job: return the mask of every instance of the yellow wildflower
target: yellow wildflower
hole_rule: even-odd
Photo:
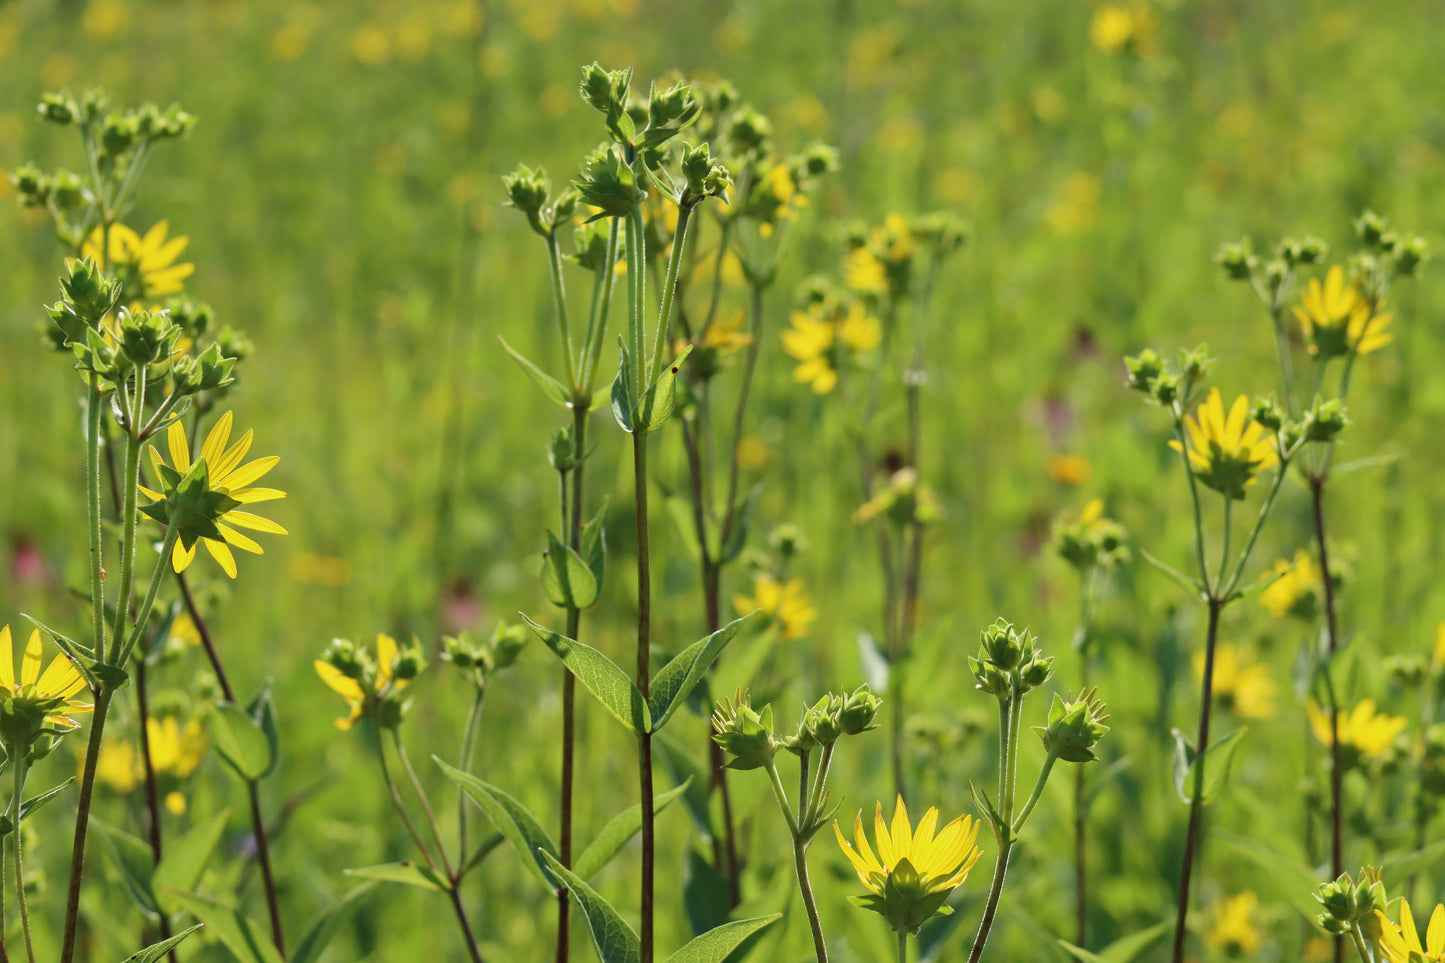
[[[167,716],[163,721],[148,717],[146,729],[152,771],[158,780],[172,783],[189,777],[198,767],[209,744],[201,724],[193,718],[182,728],[175,717]],[[120,793],[130,793],[145,780],[144,763],[135,743],[129,740],[105,743],[97,762],[97,779]],[[166,793],[165,804],[170,811],[178,815],[183,814],[187,807],[184,795],[173,790]]]
[[[80,724],[69,716],[92,712],[93,704],[74,701],[72,697],[86,688],[86,682],[76,667],[65,654],[57,655],[41,673],[42,643],[40,630],[32,630],[23,657],[18,680],[14,671],[12,638],[9,626],[0,627],[0,735],[12,751],[26,749],[40,734],[68,732],[78,728]]]
[[[1232,958],[1253,958],[1258,952],[1262,943],[1262,935],[1253,917],[1258,906],[1258,896],[1252,891],[1244,891],[1234,896],[1228,897],[1213,906],[1210,914],[1211,922],[1203,937],[1206,946],[1220,951]]]
[[[324,683],[345,698],[351,710],[349,716],[333,720],[336,727],[343,730],[349,730],[370,706],[378,705],[407,686],[410,679],[395,677],[395,667],[401,653],[394,638],[385,634],[378,634],[376,644],[376,658],[373,664],[363,651],[353,649],[349,651],[356,673],[360,678],[344,672],[331,662],[321,659],[314,660],[314,667]]]
[[[1256,473],[1279,460],[1274,447],[1264,436],[1264,427],[1249,417],[1249,399],[1242,394],[1237,398],[1226,417],[1220,392],[1215,387],[1197,410],[1197,418],[1186,415],[1184,420],[1189,442],[1188,457],[1193,472],[1201,483],[1235,500],[1244,499],[1244,488],[1254,482]],[[1177,451],[1183,450],[1176,439],[1168,444]]]
[[[1077,172],[1069,177],[1064,186],[1061,196],[1045,210],[1045,220],[1056,235],[1063,237],[1076,236],[1088,232],[1097,224],[1102,193],[1102,181],[1097,175],[1089,172]]]
[[[1275,700],[1277,687],[1269,666],[1254,661],[1253,656],[1246,656],[1237,646],[1223,642],[1215,649],[1213,694],[1239,718],[1267,719],[1276,713]],[[1205,659],[1203,652],[1194,657],[1195,671],[1202,679]]]
[[[1373,699],[1363,699],[1351,713],[1340,715],[1337,726],[1341,749],[1353,749],[1362,759],[1380,755],[1390,747],[1396,736],[1406,728],[1406,718],[1377,713]],[[1306,707],[1313,732],[1324,746],[1332,745],[1329,708],[1323,710],[1312,701]]]
[[[778,628],[780,639],[793,640],[803,636],[817,616],[817,611],[810,597],[803,588],[801,579],[793,578],[784,583],[769,575],[763,574],[755,579],[752,597],[740,593],[734,596],[733,603],[739,613],[744,614],[757,609],[763,611]]]
[[[1157,18],[1147,2],[1126,3],[1103,3],[1095,12],[1090,24],[1090,37],[1096,48],[1109,55],[1116,55],[1126,50],[1131,50],[1140,56],[1152,56],[1156,51]]]
[[[1351,353],[1362,355],[1372,353],[1392,342],[1395,336],[1387,330],[1392,315],[1378,312],[1385,306],[1383,300],[1372,306],[1355,283],[1346,288],[1342,269],[1337,264],[1328,270],[1323,286],[1318,279],[1311,279],[1301,295],[1301,304],[1292,309],[1309,344],[1309,353],[1323,359]]]
[[[1277,619],[1286,615],[1295,615],[1305,618],[1313,618],[1321,583],[1320,574],[1310,554],[1303,550],[1297,550],[1292,561],[1281,559],[1274,563],[1272,571],[1278,577],[1260,593],[1260,601]]]
[[[730,319],[724,320],[717,320],[702,332],[701,345],[704,349],[710,349],[725,354],[734,352],[751,343],[753,335],[742,330],[746,321],[745,312],[739,308]]]
[[[1414,961],[1427,961],[1431,963],[1445,963],[1445,905],[1438,904],[1430,917],[1425,944],[1421,944],[1408,901],[1402,899],[1400,913],[1401,921],[1398,928],[1382,913],[1377,910],[1376,915],[1382,932],[1378,942],[1384,959],[1390,963],[1410,963]]]
[[[253,431],[248,430],[243,437],[228,448],[233,419],[231,412],[226,412],[209,432],[199,455],[207,467],[207,492],[219,493],[234,503],[247,504],[284,498],[285,493],[275,489],[252,487],[252,483],[264,476],[279,460],[279,456],[269,456],[241,464],[252,443]],[[271,534],[286,535],[286,530],[273,521],[231,507],[212,520],[218,537],[192,536],[188,547],[183,537],[176,540],[172,556],[173,569],[181,573],[194,561],[196,540],[204,542],[208,551],[230,578],[236,578],[237,567],[229,545],[256,554],[263,554],[262,546],[236,529],[243,528]],[[150,450],[151,461],[158,477],[165,478],[165,469],[183,477],[191,470],[192,463],[184,425],[178,420],[168,428],[167,438],[171,463],[169,467],[153,445]],[[140,492],[160,503],[168,496],[141,486]]]
[[[98,226],[82,245],[81,255],[92,257],[101,267],[121,277],[127,302],[132,302],[180,292],[183,288],[183,281],[195,271],[192,263],[174,263],[189,244],[188,236],[180,236],[168,240],[168,221],[162,220],[153,225],[143,237],[127,226],[119,223],[112,225],[106,252],[102,252],[103,229]]]
[[[878,346],[882,339],[882,328],[878,319],[868,315],[862,302],[853,302],[849,307],[847,315],[838,324],[838,337],[841,342],[854,352],[867,352]]]
[[[847,253],[843,266],[844,282],[848,288],[869,293],[882,293],[888,290],[886,269],[882,261],[864,246]]]
[[[856,849],[845,839],[835,819],[834,825],[837,841],[869,893],[857,902],[885,916],[894,930],[914,932],[932,916],[951,912],[945,903],[950,892],[963,883],[982,853],[976,844],[980,824],[968,816],[960,816],[935,833],[939,813],[935,806],[928,809],[915,829],[911,825],[903,798],[898,796],[891,828],[883,820],[881,802],[876,804],[874,825],[877,857],[867,842],[861,811],[855,818],[854,841]]]
[[[1071,486],[1080,484],[1088,479],[1091,473],[1091,466],[1087,458],[1080,455],[1067,453],[1056,453],[1050,456],[1046,464],[1046,471],[1054,480],[1064,485]]]
[[[835,336],[834,326],[830,321],[818,318],[812,311],[793,311],[791,318],[791,327],[782,333],[785,352],[800,362],[794,373],[794,381],[809,384],[817,394],[827,394],[837,385],[838,376],[829,359]]]

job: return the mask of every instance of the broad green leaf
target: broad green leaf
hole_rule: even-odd
[[[573,873],[566,869],[551,853],[542,853],[552,871],[571,892],[577,904],[587,919],[601,963],[640,963],[640,940],[636,933],[609,903]]]
[[[569,405],[569,392],[563,384],[510,346],[503,337],[498,338],[505,350],[531,379],[539,386],[548,398],[565,407]]]
[[[756,611],[735,620],[684,650],[659,671],[651,682],[648,703],[649,712],[653,720],[652,731],[659,731],[677,710],[723,649],[744,625],[760,614]]]
[[[537,878],[549,891],[555,889],[556,883],[548,874],[548,864],[537,853],[544,852],[555,857],[558,849],[538,820],[516,799],[499,789],[433,756],[434,760],[443,770],[483,811],[533,871]]]
[[[325,909],[314,921],[293,949],[289,957],[289,963],[313,963],[320,955],[350,913],[354,912],[361,902],[375,887],[375,883],[369,882],[356,887]]]
[[[243,780],[253,782],[259,780],[273,765],[270,740],[259,724],[240,706],[227,702],[216,702],[211,713],[212,742],[224,762]]]
[[[683,886],[683,904],[691,932],[695,935],[700,935],[728,922],[730,898],[729,885],[726,875],[712,864],[694,845],[687,849]]]
[[[549,530],[548,535],[548,549],[541,572],[542,585],[549,600],[558,607],[584,609],[595,603],[598,592],[596,579],[586,561],[576,552],[561,542]]]
[[[594,517],[583,525],[580,540],[580,553],[594,577],[599,594],[604,583],[606,560],[605,522],[607,506],[605,501]]]
[[[153,944],[126,958],[122,963],[157,963],[161,960],[176,946],[205,924],[198,923],[179,933],[159,942]]]
[[[210,935],[219,940],[240,963],[285,963],[264,928],[256,925],[233,908],[216,900],[194,893],[171,890],[167,894],[168,901],[177,905],[208,927]]]
[[[633,430],[633,423],[631,393],[629,378],[629,361],[627,348],[619,336],[620,355],[618,373],[612,384],[610,395],[611,408],[615,419],[621,428],[630,434]]]
[[[1075,958],[1085,963],[1130,963],[1143,951],[1171,930],[1174,925],[1173,921],[1166,920],[1148,928],[1122,937],[1096,954],[1063,940],[1058,940],[1060,947]]]
[[[652,722],[647,703],[629,677],[614,663],[598,650],[543,627],[521,614],[523,619],[547,647],[553,651],[582,683],[613,716],[634,732],[649,731]]]
[[[205,865],[223,833],[230,813],[228,809],[193,827],[178,840],[168,841],[163,858],[155,869],[152,879],[153,887],[162,909],[168,913],[176,912],[179,908],[171,904],[165,896],[167,888],[183,892],[193,891],[199,883]]]
[[[34,811],[40,808],[62,793],[74,782],[74,778],[70,777],[60,784],[46,791],[23,802],[21,809],[21,817],[22,823]],[[9,834],[14,829],[8,815],[0,816],[0,839]]]
[[[731,922],[711,930],[697,937],[666,959],[665,963],[721,963],[733,949],[754,933],[766,928],[783,916],[780,912],[768,916]]]
[[[270,763],[257,779],[264,779],[273,773],[279,761],[279,728],[272,690],[272,680],[268,677],[258,692],[245,706],[246,711],[260,728],[267,739]]]
[[[347,875],[361,878],[400,883],[449,893],[450,887],[442,876],[429,868],[409,861],[401,861],[365,867],[348,869],[342,871]]]
[[[606,865],[641,828],[642,818],[642,804],[635,804],[611,819],[575,861],[571,870],[581,879],[589,880]],[[688,783],[684,783],[654,797],[654,813],[660,812],[687,789]]]
[[[91,816],[89,825],[98,832],[117,869],[123,887],[145,917],[154,922],[160,919],[160,912],[152,884],[153,854],[148,844],[140,838]]]
[[[693,345],[688,344],[671,364],[665,367],[655,382],[645,390],[632,411],[632,420],[636,433],[647,433],[661,427],[670,417],[676,404],[676,381],[683,365],[693,349]]]
[[[1242,727],[1211,743],[1204,754],[1202,762],[1204,767],[1202,790],[1200,802],[1203,806],[1215,801],[1228,784],[1234,754],[1247,727]],[[1173,765],[1173,772],[1176,791],[1183,802],[1189,803],[1198,778],[1196,772],[1201,763],[1192,746],[1180,730],[1172,729],[1176,744]]]

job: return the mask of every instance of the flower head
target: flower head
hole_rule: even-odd
[[[337,728],[348,731],[362,715],[370,715],[379,726],[392,728],[399,724],[407,706],[397,697],[423,667],[420,651],[413,647],[405,651],[400,650],[394,638],[385,634],[377,634],[375,656],[347,640],[336,639],[328,646],[321,659],[314,660],[314,667],[324,683],[345,698],[350,708],[349,716],[334,720]]]
[[[777,627],[781,640],[793,640],[803,636],[817,616],[817,611],[810,596],[804,589],[801,579],[794,578],[783,582],[771,575],[761,574],[755,578],[752,597],[740,594],[734,596],[733,603],[739,613],[746,613],[757,609],[763,611]]]
[[[81,255],[92,257],[105,269],[122,277],[127,301],[135,301],[176,293],[182,290],[184,280],[195,271],[192,263],[174,263],[188,245],[189,238],[180,236],[168,240],[168,221],[162,220],[151,227],[143,237],[127,226],[118,223],[111,226],[108,244],[103,252],[103,228],[97,227],[83,244]]]
[[[1309,352],[1320,360],[1352,353],[1363,355],[1376,351],[1395,340],[1393,334],[1386,331],[1392,315],[1380,312],[1384,305],[1383,299],[1374,304],[1362,294],[1357,283],[1346,288],[1342,269],[1337,264],[1328,271],[1323,285],[1316,279],[1311,279],[1301,295],[1301,304],[1292,309],[1309,344]]]
[[[889,293],[896,297],[907,289],[913,262],[918,246],[912,229],[907,220],[897,213],[889,213],[882,224],[875,227],[846,255],[843,268],[845,285],[851,289],[867,293]]]
[[[1275,699],[1277,687],[1269,666],[1255,661],[1253,655],[1247,655],[1237,646],[1222,642],[1216,649],[1214,663],[1213,694],[1239,718],[1267,719],[1276,713]],[[1204,668],[1204,653],[1199,653],[1194,658],[1195,673],[1202,677]]]
[[[1258,896],[1252,891],[1245,891],[1236,895],[1228,897],[1213,906],[1210,913],[1211,922],[1203,937],[1206,946],[1223,952],[1231,958],[1253,958],[1258,952],[1262,943],[1262,936],[1254,917],[1258,904]]]
[[[146,729],[152,771],[160,783],[173,787],[165,794],[165,804],[170,811],[178,816],[187,810],[186,798],[175,786],[192,774],[200,764],[208,745],[208,740],[200,723],[193,718],[182,727],[173,715],[163,719],[147,718]],[[129,739],[105,743],[97,763],[97,778],[119,793],[129,793],[145,780],[145,765],[133,742]]]
[[[935,833],[939,813],[935,806],[928,809],[915,829],[911,825],[902,796],[898,796],[891,827],[883,821],[881,802],[876,804],[874,825],[877,856],[867,842],[861,811],[855,819],[854,839],[856,849],[845,839],[835,819],[834,828],[840,846],[870,894],[853,898],[854,902],[883,915],[894,930],[914,932],[931,917],[952,913],[945,903],[950,893],[963,882],[982,853],[976,844],[980,824],[967,815],[959,817]]]
[[[791,327],[782,334],[785,352],[800,363],[794,372],[794,381],[810,384],[817,394],[828,394],[837,385],[839,367],[847,357],[872,351],[882,340],[882,329],[878,320],[869,315],[861,302],[854,302],[845,308],[839,305],[822,302],[809,305],[806,310],[792,312]]]
[[[1220,392],[1215,387],[1197,410],[1197,418],[1186,415],[1184,421],[1189,441],[1188,456],[1192,471],[1201,483],[1235,500],[1243,500],[1245,487],[1253,483],[1257,473],[1279,460],[1275,448],[1264,437],[1264,427],[1249,417],[1250,403],[1245,395],[1238,396],[1226,416]],[[1176,450],[1183,450],[1178,440],[1170,440],[1170,446]]]
[[[1127,541],[1127,532],[1122,524],[1104,515],[1103,499],[1093,498],[1078,514],[1066,510],[1056,518],[1052,528],[1050,546],[1058,555],[1082,573],[1096,565],[1107,572],[1129,560],[1131,554]]]
[[[10,755],[18,751],[21,755],[43,735],[59,735],[80,727],[71,715],[92,712],[93,704],[73,701],[72,697],[86,687],[85,679],[69,658],[62,654],[55,657],[42,674],[42,642],[39,630],[32,630],[23,657],[18,681],[14,671],[12,638],[9,626],[0,627],[0,740]]]
[[[1145,57],[1153,55],[1156,51],[1157,18],[1149,4],[1137,1],[1130,3],[1105,3],[1098,7],[1090,23],[1090,36],[1094,46],[1107,55],[1115,55],[1128,50]]]
[[[228,448],[233,414],[226,412],[207,435],[198,459],[193,465],[184,426],[180,421],[173,422],[167,432],[170,465],[153,445],[150,450],[152,464],[164,493],[141,487],[141,492],[155,501],[142,510],[163,523],[180,528],[171,559],[175,572],[183,572],[195,558],[197,540],[204,542],[208,551],[230,578],[236,578],[237,568],[230,546],[261,555],[262,546],[236,529],[243,528],[266,533],[286,535],[286,530],[271,520],[238,509],[242,505],[284,498],[284,491],[252,486],[280,460],[278,456],[263,457],[242,464],[254,438],[251,429]]]
[[[1345,762],[1346,768],[1362,760],[1381,755],[1390,747],[1396,736],[1406,728],[1406,718],[1377,713],[1374,699],[1364,699],[1348,714],[1342,713],[1337,722],[1339,743],[1342,750],[1350,750]],[[1322,710],[1312,700],[1306,707],[1313,732],[1322,744],[1329,747],[1333,742],[1331,735],[1331,709]]]
[[[1281,559],[1273,564],[1274,581],[1260,592],[1260,602],[1277,618],[1292,615],[1308,620],[1314,617],[1320,593],[1321,583],[1320,573],[1310,554],[1303,550],[1297,550],[1292,561]]]
[[[1431,963],[1445,963],[1445,905],[1437,904],[1430,918],[1425,942],[1422,946],[1408,901],[1401,900],[1400,923],[1398,928],[1382,913],[1376,910],[1376,916],[1381,928],[1378,944],[1384,958],[1389,963],[1409,963],[1422,960]]]

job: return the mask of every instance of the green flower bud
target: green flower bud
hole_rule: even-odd
[[[983,630],[981,634],[981,644],[980,659],[985,660],[1002,670],[1009,671],[1019,667],[1026,659],[1025,638],[1014,631],[1012,625],[1000,617],[996,622]]]
[[[844,703],[844,697],[830,692],[806,711],[800,729],[812,742],[824,746],[831,745],[844,734],[841,722],[841,714]]]
[[[1384,665],[1391,683],[1402,688],[1414,688],[1423,684],[1427,678],[1428,670],[1426,659],[1419,655],[1396,655],[1386,658]]]
[[[843,695],[838,721],[844,735],[854,735],[877,728],[876,718],[883,700],[872,693],[870,687],[865,683],[849,694]]]
[[[625,110],[632,72],[632,67],[616,71],[607,71],[595,62],[582,69],[582,78],[579,89],[582,98],[588,105],[605,114],[618,110]]]
[[[976,688],[988,693],[996,695],[1001,701],[1008,699],[1011,695],[1012,689],[1011,680],[1008,674],[990,663],[969,656],[967,661],[976,679]]]
[[[83,259],[67,259],[67,274],[60,279],[61,297],[60,308],[84,327],[94,329],[114,310],[122,295],[122,285],[119,280],[106,275],[89,256]],[[68,340],[79,340],[67,331]],[[68,326],[57,321],[64,331]]]
[[[794,180],[800,183],[838,170],[840,166],[839,154],[836,148],[822,143],[815,143],[806,148],[793,164]]]
[[[1128,357],[1124,359],[1129,378],[1128,385],[1130,389],[1149,394],[1154,393],[1154,384],[1166,371],[1165,361],[1152,349],[1146,349],[1136,356]]]
[[[197,122],[194,116],[173,105],[163,113],[155,104],[147,103],[134,112],[140,136],[156,140],[175,138],[189,131]]]
[[[1343,404],[1338,398],[1325,401],[1317,395],[1313,406],[1305,413],[1301,429],[1306,439],[1312,442],[1333,442],[1349,423]]]
[[[573,437],[571,427],[556,430],[550,437],[547,446],[547,457],[550,465],[560,472],[570,472],[576,463]]]
[[[669,140],[695,120],[701,109],[693,94],[691,86],[685,83],[678,83],[659,93],[655,86],[650,91],[647,115],[647,127],[638,145],[653,149]]]
[[[541,218],[542,208],[546,203],[551,188],[545,173],[541,168],[534,170],[520,163],[512,173],[501,178],[507,194],[506,203],[523,212],[535,232],[544,237],[551,235]]]
[[[375,672],[374,662],[368,650],[357,647],[351,640],[337,638],[331,641],[321,656],[322,660],[331,665],[347,678],[362,681]]]
[[[1257,259],[1252,253],[1252,245],[1247,237],[1238,242],[1222,244],[1213,259],[1225,272],[1227,277],[1233,280],[1249,281],[1257,265]]]
[[[1180,351],[1180,370],[1184,379],[1191,383],[1199,382],[1214,366],[1214,359],[1208,355],[1207,345],[1200,345],[1192,349]]]
[[[768,545],[785,565],[793,559],[807,550],[808,542],[801,529],[796,525],[789,523],[783,523],[773,528],[768,536]]]
[[[733,183],[725,166],[712,160],[707,143],[695,146],[684,144],[681,165],[686,184],[682,202],[683,206],[693,206],[707,196],[724,196]]]
[[[951,254],[963,246],[967,239],[967,229],[961,220],[951,212],[941,211],[922,215],[914,219],[910,227],[915,237],[925,244],[931,247],[941,256]]]
[[[1394,252],[1395,258],[1395,269],[1402,276],[1412,276],[1420,265],[1429,255],[1429,245],[1423,238],[1417,236],[1401,242],[1397,246]]]
[[[585,159],[581,173],[573,181],[584,202],[601,209],[602,213],[591,218],[630,216],[646,198],[646,192],[638,184],[634,172],[624,161],[621,150],[614,145],[594,152]]]
[[[727,134],[729,145],[733,153],[741,155],[751,151],[760,150],[772,138],[772,127],[768,118],[750,106],[743,106],[735,113],[728,127]]]
[[[100,121],[108,109],[108,99],[103,89],[97,87],[86,91],[80,102],[80,114],[79,119],[81,123],[94,123]]]
[[[496,627],[489,641],[491,665],[496,669],[505,669],[515,664],[520,653],[531,636],[524,625],[510,625],[501,620]]]
[[[54,92],[47,92],[42,94],[41,100],[37,108],[39,115],[45,120],[62,125],[68,125],[76,121],[80,109],[73,99],[66,94]]]
[[[1388,223],[1386,219],[1367,208],[1354,223],[1357,235],[1364,244],[1371,247],[1378,247],[1388,229]]]
[[[1279,243],[1276,252],[1277,258],[1290,266],[1307,265],[1320,263],[1328,252],[1328,246],[1324,241],[1311,235],[1302,239],[1286,238]]]
[[[702,83],[694,85],[694,93],[701,104],[704,111],[714,115],[720,114],[730,109],[738,100],[738,93],[734,85],[725,78],[712,83]]]
[[[465,631],[459,636],[443,636],[441,659],[464,671],[477,668],[486,669],[488,662],[488,656],[484,646],[471,638]]]
[[[1036,654],[1034,658],[1020,670],[1019,676],[1022,683],[1021,692],[1026,693],[1044,684],[1051,677],[1055,659],[1051,657],[1046,657]]]
[[[393,663],[393,677],[398,680],[405,681],[414,680],[427,666],[427,660],[419,645],[414,639],[412,646],[399,652]]]
[[[1384,912],[1388,903],[1384,886],[1378,871],[1371,867],[1360,869],[1357,882],[1344,872],[1335,880],[1321,884],[1313,895],[1325,911],[1316,917],[1318,924],[1328,932],[1338,935],[1349,933],[1358,924],[1373,922],[1375,911]]]
[[[772,735],[773,723],[771,706],[765,707],[761,714],[754,712],[745,694],[739,692],[732,703],[725,701],[716,704],[712,718],[714,740],[730,758],[725,767],[738,770],[760,769],[770,763],[778,747]]]
[[[133,115],[118,116],[112,115],[106,118],[101,134],[101,146],[104,151],[112,156],[124,154],[135,145],[140,136],[138,119]]]
[[[121,352],[134,365],[152,365],[169,359],[180,331],[169,319],[164,312],[154,313],[144,310],[133,312],[121,307],[118,317],[120,330],[119,340]]]
[[[1109,717],[1104,711],[1105,704],[1096,697],[1097,688],[1075,700],[1065,701],[1058,693],[1054,696],[1045,727],[1032,727],[1040,736],[1046,750],[1066,761],[1082,763],[1098,759],[1092,749],[1110,729],[1105,723]]]
[[[1269,397],[1254,399],[1250,415],[1251,419],[1270,431],[1280,431],[1285,419],[1285,414],[1280,408],[1272,393]]]
[[[374,720],[376,725],[382,729],[395,729],[401,724],[407,711],[410,707],[410,700],[389,697],[378,701],[375,708]]]
[[[1166,371],[1153,382],[1152,389],[1152,397],[1155,402],[1164,407],[1170,406],[1183,395],[1181,376],[1173,372]]]
[[[35,166],[27,163],[10,174],[10,180],[19,195],[22,206],[29,207],[40,207],[44,205],[52,190],[52,180]]]

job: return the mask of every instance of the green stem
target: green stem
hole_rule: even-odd
[[[453,873],[445,845],[441,837],[440,827],[430,804],[429,799],[412,766],[397,729],[392,728],[394,747],[414,791],[420,802],[433,839],[437,846],[444,872],[448,879],[454,881]],[[464,853],[461,858],[466,858]]]
[[[830,743],[824,747],[817,771],[802,820],[804,825],[813,828],[821,812],[826,794],[825,786],[829,773],[836,743]]]
[[[636,660],[637,686],[645,703],[650,695],[650,651],[651,605],[649,533],[647,498],[647,433],[633,433],[636,519],[638,614]],[[655,841],[651,731],[639,732],[639,776],[642,819],[641,834],[642,839],[640,963],[654,963],[654,885]]]
[[[1265,523],[1272,512],[1282,487],[1290,461],[1299,448],[1296,447],[1284,452],[1275,478],[1247,539],[1234,570],[1218,595],[1225,601],[1229,600],[1237,587]]]
[[[907,932],[904,930],[898,930],[897,935],[898,963],[907,963]]]
[[[113,664],[121,667],[125,666],[143,634],[161,582],[166,572],[171,569],[171,555],[178,537],[178,532],[175,526],[167,526],[161,550],[147,587],[146,593],[136,613],[136,621]],[[132,474],[130,488],[133,492],[137,484]],[[133,510],[135,498],[131,495],[129,499]]]
[[[555,230],[547,234],[548,261],[552,284],[552,290],[557,319],[563,343],[563,353],[568,385],[576,385],[576,371],[574,359],[574,351],[566,302],[560,247],[557,240]]]
[[[640,208],[628,216],[626,223],[626,241],[625,245],[629,311],[627,341],[631,364],[629,405],[633,405],[647,387],[644,378],[646,364],[644,328],[645,282],[645,261],[644,257],[645,231]]]
[[[254,839],[257,847],[257,859],[262,874],[273,943],[284,961],[286,954],[278,894],[271,863],[268,839],[260,804],[258,781],[247,779],[248,799]]]
[[[1328,656],[1332,659],[1338,648],[1338,625],[1333,580],[1329,556],[1323,503],[1325,480],[1324,475],[1315,475],[1310,478],[1313,517],[1324,593]],[[1339,704],[1332,685],[1330,687],[1331,771],[1330,776],[1331,798],[1331,876],[1336,879],[1343,871],[1342,761],[1339,740]],[[1343,956],[1343,938],[1336,937],[1335,957],[1338,962]]]
[[[1012,835],[1002,838],[996,860],[991,884],[980,926],[969,956],[968,963],[979,963],[995,918],[1006,875],[1013,842]]]
[[[80,892],[84,869],[85,848],[97,766],[105,721],[113,695],[110,690],[102,688],[97,692],[80,784],[68,885],[61,957],[61,963],[71,963],[74,958],[79,919]]]
[[[799,837],[795,836],[793,842],[795,868],[802,897],[808,916],[817,963],[828,963],[826,941],[823,934],[815,898],[810,883],[806,858],[807,843]]]
[[[1210,595],[1214,595],[1214,587],[1206,561],[1201,506],[1197,483],[1188,453],[1188,441],[1184,435],[1182,413],[1176,405],[1174,423],[1176,439],[1180,447],[1180,454],[1189,484],[1192,504],[1197,562],[1206,593]]]
[[[1232,505],[1233,499],[1226,495],[1222,495],[1224,503],[1223,514],[1223,532],[1221,550],[1218,571],[1222,580],[1228,564],[1230,543],[1231,539]]]
[[[1352,928],[1350,935],[1356,950],[1360,957],[1362,963],[1374,963],[1367,949],[1358,924]]]
[[[103,566],[103,534],[101,518],[100,453],[101,448],[100,433],[102,406],[99,376],[92,373],[89,379],[86,428],[87,438],[86,468],[89,541],[89,569],[92,607],[92,651],[98,659],[105,654],[105,640],[104,601],[102,580]]]
[[[774,762],[770,759],[765,766],[776,801],[787,823],[790,832],[796,839],[799,835],[800,829],[799,822],[793,811],[792,806],[787,796]]]
[[[462,772],[470,772],[486,693],[485,687],[479,687],[470,708],[464,732],[459,761]],[[468,803],[465,794],[459,794],[458,816],[459,857],[465,859],[468,855],[467,841],[468,833]]]
[[[676,228],[673,236],[671,253],[664,281],[653,356],[649,372],[648,385],[660,375],[665,354],[669,347],[671,324],[679,271],[686,240],[686,233],[692,210],[690,206],[680,205]]]
[[[593,296],[589,311],[588,325],[584,333],[584,356],[582,360],[580,386],[589,396],[593,386],[596,369],[609,319],[611,302],[615,284],[617,253],[621,228],[618,218],[611,218],[605,264],[597,269],[594,281]]]
[[[1052,769],[1058,758],[1057,751],[1050,751],[1040,772],[1033,790],[1025,805],[1013,822],[1011,827],[1014,835],[1018,834],[1026,823],[1040,799]]]
[[[385,757],[379,729],[372,720],[367,723],[372,732],[372,742],[389,796],[409,835],[423,857],[428,867],[436,873],[439,869],[408,814],[398,789],[392,777]]]
[[[24,758],[15,758],[11,766],[14,773],[12,819],[12,834],[14,838],[14,866],[17,897],[24,940],[29,963],[35,963],[32,934],[24,881],[22,852],[23,846],[23,835],[21,821],[24,785],[27,767]]]
[[[570,868],[572,864],[573,832],[573,805],[575,770],[575,722],[576,678],[564,665],[562,684],[562,741],[559,809],[560,813],[559,859],[564,867]],[[567,528],[570,547],[580,554],[581,544],[584,470],[585,462],[587,417],[586,406],[573,406],[573,437],[578,459],[571,471],[572,479],[570,517],[564,497],[562,525]],[[558,886],[555,892],[558,906],[558,919],[555,963],[567,963],[570,950],[570,892],[566,886]],[[567,637],[576,639],[580,630],[581,610],[570,606],[567,610]]]
[[[136,551],[137,505],[137,487],[139,478],[140,440],[133,434],[127,433],[125,437],[125,460],[121,486],[124,503],[122,514],[121,568],[117,603],[108,661],[117,666],[124,665],[123,659],[131,647],[121,645],[127,636],[125,624],[129,611]],[[144,401],[144,365],[138,371],[135,410],[140,411]],[[149,611],[148,604],[137,618],[136,629],[140,630]],[[136,419],[133,414],[129,419],[134,423]]]

